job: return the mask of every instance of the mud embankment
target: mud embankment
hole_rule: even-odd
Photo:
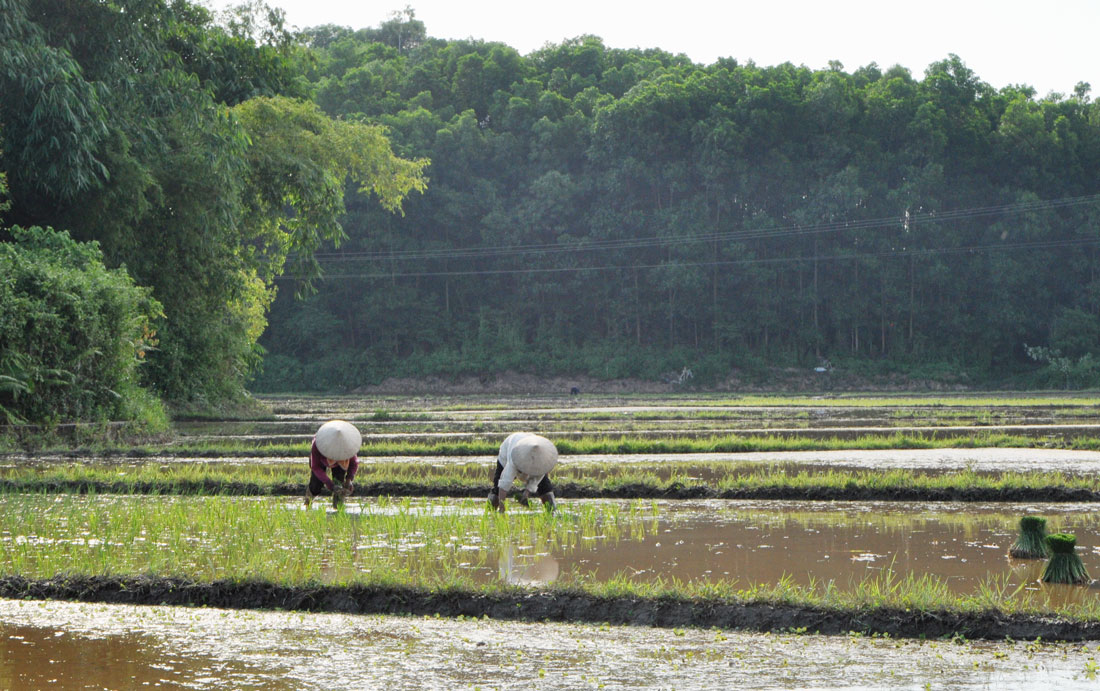
[[[557,483],[554,489],[559,500],[580,499],[704,499],[842,501],[986,502],[999,502],[1100,503],[1100,491],[1066,487],[1012,487],[1008,488],[966,487],[951,488],[831,486],[809,487],[768,487],[719,489],[703,485],[685,485],[677,482],[667,486],[631,484],[602,487],[581,486],[570,483]],[[16,482],[0,480],[0,493],[36,493],[40,492],[74,494],[267,496],[304,497],[305,484],[260,485],[255,483],[203,481],[163,483],[143,482]],[[484,497],[490,485],[435,485],[411,483],[365,483],[356,485],[354,497],[448,497],[457,498]]]
[[[714,628],[759,632],[802,632],[832,635],[852,632],[910,638],[944,638],[959,635],[971,639],[1001,639],[1061,641],[1100,640],[1100,622],[1069,620],[1051,616],[1006,614],[998,611],[963,613],[944,611],[917,611],[883,608],[849,611],[790,605],[665,598],[601,597],[576,592],[532,591],[498,594],[455,591],[430,591],[401,587],[351,586],[284,586],[261,582],[196,582],[173,578],[147,577],[72,577],[35,582],[17,576],[0,579],[0,597],[15,599],[48,599],[135,605],[195,606],[234,609],[271,609],[316,612],[488,618],[513,621],[599,623],[675,628]]]

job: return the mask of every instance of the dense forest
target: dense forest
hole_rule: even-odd
[[[95,336],[128,343],[133,367],[119,373],[176,406],[216,405],[252,389],[342,391],[396,376],[487,374],[500,371],[656,379],[690,366],[698,386],[722,381],[732,370],[766,376],[776,368],[833,366],[870,375],[893,373],[976,385],[1081,387],[1100,384],[1100,108],[1083,82],[1070,94],[1039,95],[1025,84],[995,90],[952,54],[915,76],[902,67],[759,65],[723,59],[707,66],[657,49],[611,50],[595,35],[571,38],[526,55],[500,43],[435,39],[408,8],[377,27],[287,28],[281,11],[255,0],[221,16],[187,0],[0,0],[0,202],[0,237],[31,278],[0,285],[14,296],[53,291],[30,321],[13,298],[0,307],[0,409],[11,419],[37,417],[21,403],[31,391],[59,396],[75,385],[114,391],[110,382],[89,383],[70,366],[73,355],[43,354],[24,335],[32,322],[45,339],[73,341],[82,324],[58,306],[64,296],[41,244],[66,244],[97,267],[89,281],[133,279],[121,333]],[[90,373],[101,347],[76,344]],[[78,415],[121,415],[107,403]]]
[[[281,292],[262,342],[269,352],[259,384],[267,388],[322,388],[372,382],[386,376],[517,371],[653,378],[689,366],[702,381],[719,381],[732,368],[766,373],[769,367],[833,365],[870,373],[902,372],[975,384],[999,382],[1081,386],[1094,381],[1100,352],[1100,174],[1100,105],[1091,102],[1089,85],[1040,98],[1026,85],[994,90],[953,54],[929,66],[921,79],[901,67],[813,70],[788,64],[764,67],[725,59],[708,66],[657,50],[610,50],[595,36],[580,36],[523,56],[505,44],[435,40],[408,9],[378,29],[316,27],[302,36],[317,59],[307,74],[314,100],[331,116],[383,124],[400,155],[431,159],[429,188],[396,217],[354,202],[345,221],[351,239],[337,251],[318,255],[326,277],[305,302]]]

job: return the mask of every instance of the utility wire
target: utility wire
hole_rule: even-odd
[[[542,254],[570,253],[630,249],[715,241],[734,242],[839,232],[846,230],[862,230],[892,228],[906,228],[911,230],[915,225],[967,220],[1002,215],[1045,211],[1100,202],[1100,194],[1094,195],[962,209],[953,211],[910,214],[907,218],[894,217],[824,223],[811,225],[777,226],[765,228],[679,236],[596,240],[586,239],[581,244],[567,245],[556,243],[531,244],[507,246],[377,251],[318,253],[312,255],[321,262],[379,260],[396,261],[423,261],[437,259],[465,259],[483,257],[503,257],[537,253]]]
[[[1043,249],[1100,245],[1100,238],[1038,241],[971,246],[890,250],[860,253],[787,257],[755,258],[693,262],[671,262],[656,264],[583,266],[579,267],[530,268],[438,271],[421,271],[328,274],[321,275],[320,280],[381,279],[405,278],[486,276],[516,274],[558,274],[594,271],[610,271],[667,268],[688,268],[766,264],[822,262],[872,258],[908,256],[918,257],[945,254],[969,254],[1026,249]],[[298,280],[294,277],[281,276],[274,280]]]

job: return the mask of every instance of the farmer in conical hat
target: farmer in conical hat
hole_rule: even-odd
[[[505,509],[505,501],[516,479],[520,479],[525,487],[519,500],[524,506],[528,504],[529,497],[533,494],[537,496],[548,510],[553,511],[556,507],[553,487],[548,475],[558,461],[558,451],[552,442],[541,436],[520,431],[511,435],[505,439],[500,448],[493,480],[493,488],[488,497],[491,505],[502,513]]]
[[[362,442],[361,433],[351,424],[342,420],[332,420],[322,425],[314,437],[310,454],[311,477],[306,492],[306,507],[310,505],[313,498],[326,489],[333,493],[333,507],[338,506],[353,490],[353,480],[358,467],[357,454]],[[329,470],[333,476],[329,479]]]

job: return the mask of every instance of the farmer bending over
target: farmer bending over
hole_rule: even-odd
[[[311,477],[306,492],[306,507],[310,506],[313,497],[320,494],[323,488],[327,488],[333,495],[333,507],[337,506],[354,491],[352,482],[358,467],[357,454],[361,445],[361,436],[358,430],[348,422],[340,420],[332,420],[322,425],[314,437],[310,454]],[[331,480],[327,473],[331,469]]]
[[[518,501],[526,506],[531,495],[535,493],[547,509],[553,511],[556,507],[553,489],[548,474],[558,461],[558,451],[550,440],[534,434],[521,432],[510,435],[502,444],[500,448],[493,480],[493,488],[488,497],[491,506],[501,512],[505,511],[505,500],[517,478],[524,482],[524,490]]]

